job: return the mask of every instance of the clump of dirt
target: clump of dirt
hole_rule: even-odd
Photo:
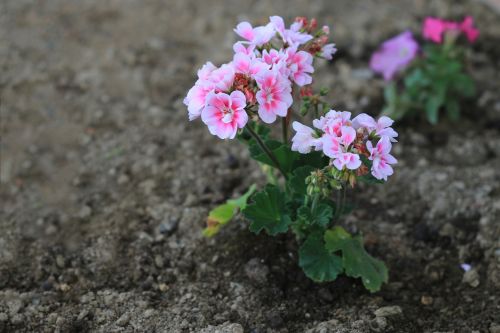
[[[480,3],[450,1],[434,2],[405,0],[389,4],[355,1],[200,2],[196,1],[101,2],[72,2],[53,0],[44,2],[14,1],[1,4],[1,67],[0,272],[0,331],[13,332],[137,332],[367,332],[500,331],[500,106],[499,15]],[[363,232],[369,252],[384,260],[390,268],[390,281],[379,293],[369,294],[357,280],[343,277],[332,283],[315,284],[306,278],[297,265],[297,247],[291,235],[274,238],[249,233],[245,220],[235,220],[214,239],[204,239],[200,234],[209,208],[243,191],[251,184],[265,181],[258,168],[238,142],[223,142],[211,136],[200,122],[188,122],[182,99],[193,82],[196,69],[205,61],[227,62],[235,38],[230,30],[243,18],[257,23],[272,15],[317,17],[320,23],[329,24],[340,52],[334,61],[317,67],[317,85],[331,87],[330,98],[339,109],[376,114],[380,108],[382,82],[367,70],[367,58],[380,42],[408,27],[416,32],[423,17],[430,15],[458,18],[470,13],[476,20],[482,36],[471,48],[472,72],[478,84],[478,97],[466,104],[464,117],[458,124],[445,121],[433,129],[424,123],[399,123],[400,141],[394,148],[399,163],[395,174],[385,186],[360,187],[350,195],[357,208],[339,223],[353,232]],[[460,266],[465,263],[472,267],[467,273]]]

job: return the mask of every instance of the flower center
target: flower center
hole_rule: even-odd
[[[232,122],[234,114],[234,111],[230,108],[223,108],[222,112],[223,116],[222,118],[222,122],[227,123],[228,123]]]

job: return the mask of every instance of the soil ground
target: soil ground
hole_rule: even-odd
[[[425,332],[500,332],[500,15],[481,1],[244,1],[33,1],[18,0],[0,2],[1,173],[0,178],[0,332]],[[235,36],[231,29],[240,21],[263,22],[274,13],[290,19],[296,16],[317,17],[320,23],[328,24],[340,51],[332,62],[318,65],[316,85],[331,87],[330,98],[339,109],[376,114],[380,111],[382,81],[369,73],[367,59],[380,42],[407,28],[417,33],[426,14],[459,19],[470,13],[476,20],[482,36],[471,48],[471,70],[478,84],[478,97],[464,104],[464,115],[458,124],[445,121],[433,129],[425,123],[399,123],[400,141],[394,148],[399,162],[394,176],[383,186],[359,187],[352,195],[356,210],[338,222],[353,232],[363,232],[369,252],[388,263],[391,281],[375,294],[368,293],[357,280],[343,277],[333,283],[314,284],[305,277],[297,265],[297,248],[292,236],[274,238],[251,235],[244,220],[234,221],[212,240],[200,236],[208,210],[225,199],[242,193],[250,184],[265,182],[258,168],[238,142],[223,142],[212,136],[200,121],[189,123],[182,99],[195,79],[196,70],[206,61],[228,62]],[[473,267],[466,275],[460,266],[465,262]]]

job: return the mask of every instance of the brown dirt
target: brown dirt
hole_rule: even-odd
[[[181,1],[49,1],[13,1],[0,3],[1,168],[0,173],[0,332],[217,332],[333,332],[500,332],[500,67],[500,17],[479,1],[411,1],[375,2],[353,1]],[[275,13],[290,19],[297,15],[314,16],[329,26],[340,51],[334,62],[318,66],[317,85],[331,87],[330,97],[340,109],[376,113],[381,104],[381,82],[367,71],[367,57],[381,41],[408,27],[417,33],[422,18],[429,14],[457,18],[473,14],[483,35],[471,50],[471,67],[478,84],[478,97],[465,105],[465,115],[459,123],[444,122],[434,129],[423,123],[399,123],[400,141],[395,147],[399,163],[394,177],[383,187],[360,187],[351,195],[357,208],[340,223],[353,232],[363,232],[369,251],[385,261],[390,268],[390,281],[379,293],[369,294],[358,281],[343,277],[330,284],[314,284],[298,269],[294,238],[251,235],[244,220],[236,220],[213,239],[204,239],[200,233],[210,207],[244,191],[251,184],[265,182],[256,165],[237,142],[223,142],[211,136],[200,122],[189,123],[181,100],[194,80],[195,70],[208,59],[218,63],[228,61],[235,37],[231,30],[242,18],[259,23]],[[471,263],[474,274],[464,275],[460,263]],[[399,307],[401,313],[380,315],[388,306]]]

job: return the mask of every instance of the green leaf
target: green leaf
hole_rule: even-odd
[[[247,192],[240,197],[235,199],[228,200],[223,204],[216,207],[210,211],[207,220],[207,227],[203,231],[203,235],[207,237],[212,237],[219,232],[220,228],[231,220],[238,211],[243,209],[246,207],[248,199],[255,191],[256,187],[254,183],[247,191]]]
[[[340,257],[327,251],[321,232],[316,232],[311,234],[299,249],[299,265],[307,276],[311,279],[317,282],[334,281],[342,271],[342,261]]]
[[[341,227],[337,227],[326,231],[324,236],[324,240],[326,244],[326,249],[331,253],[342,251],[342,264],[345,271],[346,275],[356,278],[361,278],[365,288],[372,292],[380,290],[382,284],[388,282],[388,272],[387,268],[383,262],[369,255],[364,248],[361,236],[353,237]]]
[[[435,125],[438,121],[438,115],[439,109],[442,105],[443,104],[443,100],[442,96],[438,95],[432,95],[427,101],[425,105],[425,107],[427,118],[431,124]]]
[[[448,99],[446,102],[446,108],[447,114],[450,119],[454,121],[456,121],[459,119],[460,115],[460,106],[456,99]]]
[[[288,181],[288,187],[296,194],[303,196],[307,195],[307,190],[306,179],[315,169],[310,166],[303,166],[294,170],[292,175]]]
[[[328,205],[324,203],[319,203],[313,210],[312,207],[306,206],[302,206],[298,209],[297,214],[298,219],[302,221],[303,224],[308,225],[315,225],[315,224],[320,226],[325,227],[329,224],[333,215],[333,209]]]
[[[289,174],[293,169],[293,165],[294,161],[300,157],[300,154],[291,150],[288,146],[278,141],[274,140],[265,140],[264,142],[270,151],[272,151],[281,167],[285,173]],[[250,154],[252,158],[262,163],[275,167],[274,163],[256,142],[252,141],[250,145]]]
[[[322,154],[323,153],[318,151],[314,151],[306,154],[299,154],[299,157],[295,160],[294,165],[294,169],[298,168],[302,166],[309,166],[317,169],[321,169],[326,166],[327,166],[329,162],[329,158]]]
[[[453,85],[453,90],[459,94],[464,96],[467,97],[471,97],[475,95],[475,84],[471,77],[465,74],[460,74],[458,75],[457,75],[452,83]]]
[[[244,216],[251,221],[250,228],[251,231],[257,234],[264,230],[270,235],[287,232],[288,228],[291,223],[291,219],[287,211],[285,194],[277,187],[273,185],[268,185],[265,189],[256,193],[253,197],[253,202],[248,205],[243,211]]]
[[[249,197],[254,193],[256,189],[256,185],[252,184],[245,194],[238,198],[228,200],[228,203],[234,205],[241,210],[245,209],[246,208]]]

